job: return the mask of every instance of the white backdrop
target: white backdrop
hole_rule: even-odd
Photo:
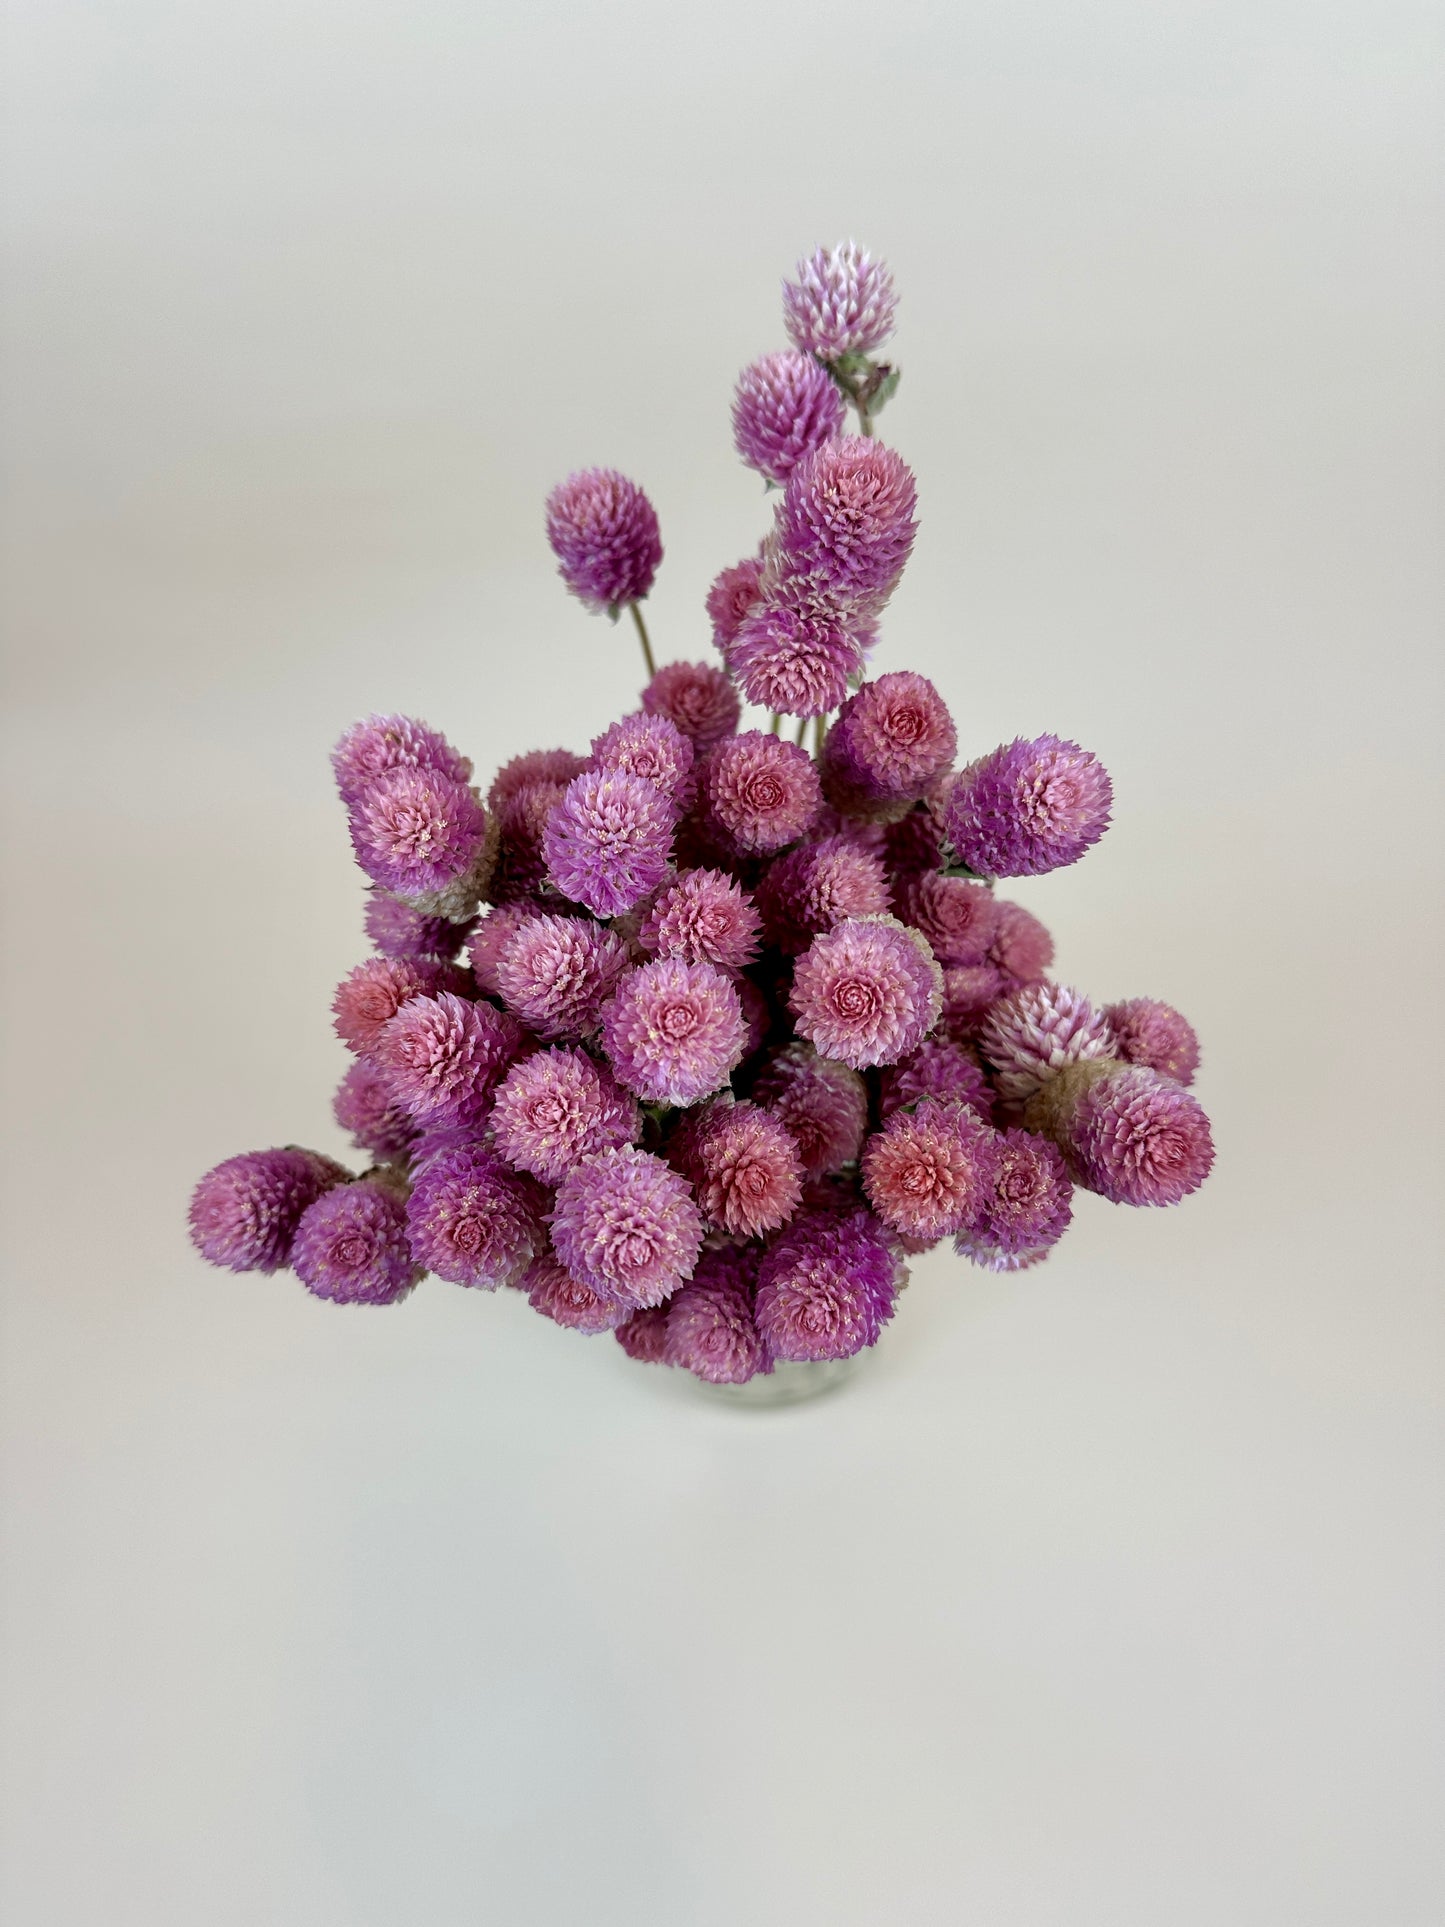
[[[1439,1927],[1442,1597],[1437,956],[1440,15],[1427,3],[1019,4],[460,5],[459,0],[11,0],[6,13],[6,1072],[1,1905],[15,1927],[297,1927],[978,1923],[1006,1927]],[[566,600],[540,531],[544,491],[573,465],[616,463],[652,491],[668,550],[652,613],[660,656],[702,655],[706,582],[757,540],[765,505],[728,443],[735,370],[781,340],[776,283],[801,252],[851,232],[890,259],[901,289],[903,386],[882,427],[917,469],[924,527],[878,660],[935,678],[970,750],[1049,728],[1095,747],[1116,777],[1117,827],[1080,867],[1018,890],[1056,931],[1063,975],[1106,996],[1161,994],[1198,1022],[1220,1161],[1208,1188],[1175,1213],[1125,1213],[1088,1198],[1053,1263],[1012,1283],[929,1258],[865,1377],[817,1409],[737,1415],[506,1302],[431,1283],[393,1313],[338,1313],[285,1279],[236,1279],[202,1267],[182,1230],[194,1176],[233,1149],[297,1139],[335,1150],[330,988],[361,953],[360,896],[325,758],[343,724],[372,707],[425,715],[488,769],[521,747],[584,742],[633,696],[635,644]]]

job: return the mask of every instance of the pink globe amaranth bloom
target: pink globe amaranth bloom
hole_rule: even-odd
[[[663,958],[635,969],[623,977],[603,1017],[604,1044],[619,1082],[646,1100],[684,1107],[720,1088],[742,1056],[746,1033],[738,993],[730,978],[709,963],[688,964],[680,958]]]
[[[937,1020],[942,1007],[943,975],[922,937],[893,918],[850,919],[815,938],[795,966],[791,1001],[798,1031],[824,1055],[858,1068],[896,1063],[920,1044]]]
[[[638,777],[659,789],[679,813],[687,805],[692,791],[694,754],[692,742],[668,718],[643,711],[622,717],[592,742],[593,768],[600,770],[616,770]]]
[[[570,1275],[554,1254],[548,1251],[537,1258],[521,1281],[532,1307],[560,1326],[587,1334],[613,1331],[630,1316],[626,1309]]]
[[[468,1122],[484,1111],[499,1078],[523,1048],[524,1034],[514,1018],[488,1004],[468,1002],[448,992],[412,999],[382,1028],[374,1047],[374,1058],[387,1077],[397,1102],[415,1119],[431,1125]]]
[[[982,1069],[969,1048],[959,1041],[934,1033],[899,1064],[881,1073],[879,1103],[880,1118],[885,1122],[896,1112],[929,1097],[967,1105],[984,1121],[991,1121],[995,1096]]]
[[[942,823],[936,812],[925,803],[914,807],[901,817],[886,824],[883,835],[883,854],[889,877],[896,891],[910,883],[919,874],[940,869],[946,861]]]
[[[895,324],[897,300],[891,275],[886,265],[850,240],[830,249],[820,249],[796,267],[797,281],[783,283],[784,322],[790,338],[801,352],[830,362],[844,355],[869,353],[887,340]]]
[[[857,812],[899,812],[924,797],[931,784],[951,766],[957,747],[956,730],[950,714],[933,684],[920,674],[898,670],[864,684],[844,704],[826,739],[824,758],[824,780],[827,793],[840,807]]]
[[[1065,1071],[1031,1099],[1024,1118],[1030,1128],[1044,1130],[1061,1146],[1078,1182],[1113,1202],[1141,1206],[1173,1205],[1202,1185],[1213,1163],[1214,1151],[1208,1118],[1192,1092],[1150,1070],[1111,1062],[1082,1062]]]
[[[723,651],[727,668],[750,703],[791,716],[808,717],[824,715],[846,699],[850,678],[862,672],[864,650],[839,611],[768,600],[747,616]]]
[[[602,1153],[575,1167],[558,1191],[552,1218],[552,1241],[557,1256],[571,1274],[617,1304],[636,1311],[660,1304],[694,1269],[702,1244],[703,1222],[686,1180],[659,1157],[625,1146]]]
[[[1051,935],[1039,919],[1021,905],[1008,901],[997,901],[995,931],[989,948],[988,961],[994,965],[1014,984],[1029,984],[1040,980],[1054,959],[1054,945]]]
[[[972,1037],[995,1004],[1010,988],[1009,980],[991,963],[981,965],[944,967],[942,1026],[950,1036],[961,1038]]]
[[[814,575],[834,593],[877,604],[891,593],[908,559],[916,532],[916,487],[910,470],[897,453],[870,437],[849,436],[824,444],[793,469],[777,513],[777,536],[780,556],[791,570]]]
[[[715,868],[685,870],[660,893],[640,927],[639,940],[644,949],[664,957],[677,957],[688,963],[708,963],[730,973],[739,971],[755,958],[760,947],[760,917],[752,897],[731,877]]]
[[[551,814],[566,793],[566,784],[541,779],[520,786],[498,802],[489,821],[496,848],[496,857],[487,894],[490,902],[497,907],[517,901],[533,904],[551,889],[543,838]]]
[[[602,1010],[629,965],[627,946],[616,933],[584,917],[536,915],[522,922],[502,949],[495,969],[501,993],[509,1008],[538,1035],[548,1039],[588,1037],[599,1028]]]
[[[468,957],[478,986],[488,996],[504,998],[499,976],[500,958],[513,937],[523,924],[543,913],[540,906],[535,900],[517,899],[493,907],[479,920],[468,944]]]
[[[973,1221],[981,1202],[988,1172],[991,1131],[969,1107],[924,1097],[913,1110],[898,1110],[865,1146],[861,1163],[862,1184],[874,1211],[889,1228],[914,1239],[933,1240],[958,1232]]]
[[[761,1261],[753,1316],[769,1353],[775,1360],[808,1361],[851,1356],[876,1342],[883,1325],[891,1317],[902,1268],[882,1224],[867,1210],[859,1210],[845,1216],[823,1213],[800,1215],[768,1244]]]
[[[994,1004],[979,1028],[979,1045],[986,1059],[994,1066],[996,1087],[1004,1098],[1021,1102],[1066,1067],[1082,1061],[1111,1058],[1116,1055],[1114,1032],[1108,1021],[1082,993],[1062,985],[1043,983],[1023,988]]]
[[[351,1173],[324,1155],[294,1146],[237,1154],[208,1171],[195,1186],[189,1206],[189,1231],[194,1246],[209,1263],[238,1272],[273,1273],[288,1263],[294,1234],[304,1211],[325,1191],[348,1180]]]
[[[752,556],[722,570],[709,588],[705,605],[712,627],[714,645],[723,651],[733,641],[744,621],[761,604],[763,564],[760,556]]]
[[[448,901],[449,889],[471,876],[485,853],[487,819],[481,804],[466,785],[431,767],[400,766],[374,779],[352,803],[349,818],[351,838],[358,863],[372,881],[419,908],[429,911]]]
[[[986,962],[997,924],[997,907],[989,888],[931,870],[923,873],[898,891],[900,915],[906,923],[920,932],[942,965],[977,966]]]
[[[1161,1000],[1138,998],[1107,1005],[1102,1013],[1115,1035],[1117,1056],[1125,1062],[1155,1071],[1184,1086],[1191,1084],[1199,1066],[1200,1052],[1197,1034],[1182,1014]]]
[[[833,379],[811,354],[786,351],[763,356],[743,370],[737,381],[732,409],[733,442],[743,461],[775,483],[784,484],[801,457],[841,432],[845,415],[845,400]]]
[[[547,502],[547,534],[567,588],[591,609],[616,608],[647,596],[663,554],[657,516],[644,491],[616,470],[599,468],[574,473],[552,491]]]
[[[665,1364],[670,1362],[667,1356],[668,1305],[664,1304],[634,1312],[616,1328],[614,1335],[628,1356],[639,1362]]]
[[[353,724],[340,739],[330,756],[341,800],[350,808],[376,779],[400,768],[428,768],[438,771],[456,785],[467,786],[473,773],[471,761],[457,753],[440,733],[409,717],[374,715]]]
[[[736,1384],[772,1370],[772,1363],[753,1317],[752,1301],[757,1265],[756,1253],[735,1248],[707,1253],[700,1261],[693,1278],[678,1289],[667,1306],[666,1361],[710,1383]]]
[[[991,1242],[978,1234],[965,1231],[954,1238],[954,1249],[959,1255],[967,1258],[978,1267],[996,1274],[1012,1273],[1031,1268],[1049,1257],[1053,1247],[1046,1246],[1019,1252],[1012,1252]]]
[[[805,1178],[813,1180],[835,1172],[858,1156],[867,1123],[868,1100],[866,1086],[857,1072],[842,1063],[823,1058],[806,1042],[794,1042],[775,1054],[754,1082],[752,1099],[766,1108],[786,1126],[798,1147]]]
[[[802,748],[760,731],[745,731],[715,748],[704,761],[701,780],[708,822],[732,848],[747,854],[764,854],[779,850],[803,835],[812,825],[822,801],[816,767]]]
[[[773,860],[756,886],[767,942],[791,955],[805,950],[814,938],[849,918],[887,915],[890,899],[882,861],[848,835],[836,835],[803,844]]]
[[[405,1187],[373,1176],[327,1191],[310,1205],[299,1221],[290,1260],[299,1279],[314,1296],[339,1304],[389,1305],[408,1295],[423,1273],[412,1255],[407,1235]]]
[[[1056,1242],[1067,1228],[1072,1214],[1072,1186],[1063,1156],[1052,1142],[1025,1130],[1011,1129],[993,1136],[978,1210],[971,1224],[962,1228],[994,1253],[1019,1258],[1042,1253]]]
[[[387,1075],[371,1062],[363,1058],[352,1065],[344,1075],[333,1100],[333,1114],[338,1125],[350,1135],[353,1143],[380,1161],[393,1161],[406,1155],[416,1136],[416,1125],[408,1113],[396,1101]]]
[[[438,961],[409,957],[372,957],[355,967],[339,984],[333,998],[334,1030],[348,1048],[360,1054],[372,1049],[383,1027],[407,1001],[445,989],[459,992],[462,973]]]
[[[420,1264],[448,1282],[491,1290],[518,1279],[547,1243],[545,1220],[549,1194],[531,1178],[509,1168],[493,1150],[478,1144],[447,1150],[433,1156],[416,1173],[406,1215],[412,1253]]]
[[[588,759],[569,750],[560,748],[529,751],[511,759],[498,770],[487,792],[487,808],[494,811],[515,796],[538,785],[554,786],[559,791],[590,766]]]
[[[510,1164],[550,1185],[558,1185],[577,1162],[600,1151],[634,1142],[642,1126],[637,1102],[619,1087],[609,1070],[578,1048],[542,1051],[513,1065],[497,1090],[490,1119],[498,1150]]]
[[[737,730],[742,707],[736,689],[723,671],[706,663],[673,662],[661,667],[641,695],[642,707],[649,714],[664,716],[690,739],[698,757]]]
[[[802,1163],[797,1144],[780,1119],[753,1103],[723,1096],[683,1116],[668,1148],[670,1159],[689,1180],[708,1224],[735,1237],[749,1239],[779,1228],[796,1213],[801,1199]]]
[[[381,956],[395,958],[409,957],[448,961],[455,957],[471,930],[471,921],[459,922],[443,917],[427,916],[375,885],[370,885],[364,919],[365,933]]]
[[[1074,863],[1101,837],[1111,821],[1112,784],[1104,767],[1093,754],[1068,741],[1047,734],[1030,742],[1019,738],[967,766],[954,780],[944,804],[945,831],[958,857],[978,874],[989,877],[1040,875]]]
[[[677,811],[655,784],[620,770],[593,770],[575,778],[549,816],[542,843],[552,880],[562,893],[600,917],[615,916],[630,909],[665,879],[669,863]]]

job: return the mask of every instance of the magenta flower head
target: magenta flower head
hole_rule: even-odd
[[[502,997],[512,1011],[535,1032],[546,1038],[584,1038],[598,1030],[603,1008],[629,964],[627,946],[616,933],[585,918],[537,914],[520,924],[502,950],[495,970]]]
[[[1200,1063],[1198,1036],[1185,1018],[1168,1004],[1149,998],[1137,998],[1105,1006],[1103,1016],[1113,1030],[1116,1043],[1115,1055],[1128,1063],[1152,1070],[1182,1085],[1191,1085]]]
[[[923,872],[941,868],[947,860],[941,820],[931,807],[923,805],[910,810],[900,818],[888,821],[884,833],[883,853],[890,878],[896,888]]]
[[[724,652],[746,619],[760,604],[762,597],[762,563],[759,556],[745,557],[734,565],[721,571],[709,588],[705,606],[712,625],[714,644]]]
[[[866,1127],[868,1103],[866,1087],[857,1072],[842,1063],[820,1057],[808,1043],[795,1041],[776,1054],[755,1080],[752,1096],[786,1126],[798,1147],[805,1179],[814,1180],[840,1169],[858,1156]]]
[[[339,740],[330,758],[342,801],[350,808],[377,778],[400,768],[431,768],[454,782],[466,787],[473,771],[470,760],[458,754],[440,733],[411,718],[399,716],[373,716],[353,724]]]
[[[454,958],[470,931],[471,923],[424,915],[374,884],[370,885],[364,919],[365,933],[380,955],[393,958],[412,957],[447,961]]]
[[[964,1038],[973,1036],[993,1006],[1009,989],[1009,982],[992,963],[977,965],[944,967],[942,1026],[950,1036]]]
[[[360,1054],[373,1048],[382,1027],[407,1002],[416,997],[456,988],[460,973],[437,961],[411,957],[373,957],[354,968],[338,986],[332,1001],[335,1031],[348,1048]]]
[[[408,1113],[396,1101],[387,1075],[371,1062],[363,1058],[352,1065],[344,1075],[333,1100],[333,1114],[339,1126],[351,1136],[352,1142],[381,1162],[404,1157],[416,1137],[416,1126]]]
[[[729,973],[738,972],[756,957],[760,946],[760,918],[753,900],[732,877],[719,870],[703,868],[684,871],[661,892],[642,924],[639,939],[643,948],[660,956],[681,958],[686,963],[709,963]]]
[[[288,1263],[295,1231],[305,1210],[326,1190],[346,1182],[350,1174],[328,1157],[295,1146],[241,1154],[231,1157],[205,1174],[194,1188],[189,1209],[190,1236],[197,1250],[210,1264],[240,1272],[273,1273]]]
[[[800,352],[828,362],[845,355],[870,353],[888,338],[895,324],[897,302],[892,277],[887,267],[851,240],[830,249],[819,249],[812,257],[798,264],[796,281],[783,283],[784,320],[789,336]]]
[[[1101,837],[1111,821],[1112,784],[1099,759],[1076,744],[1048,735],[1029,741],[1021,739],[997,749],[967,767],[954,780],[944,804],[945,831],[956,853],[974,872],[989,877],[1040,875],[1074,863]]]
[[[660,1304],[695,1267],[702,1243],[703,1222],[685,1179],[661,1159],[637,1149],[624,1147],[604,1152],[575,1167],[559,1189],[552,1218],[552,1240],[557,1256],[569,1272],[601,1295],[634,1311]]]
[[[736,731],[742,708],[736,690],[724,672],[709,664],[676,662],[661,667],[643,692],[641,700],[645,713],[667,717],[692,743],[698,757]]]
[[[683,1116],[669,1146],[670,1159],[690,1181],[708,1224],[734,1237],[748,1239],[783,1226],[796,1212],[802,1197],[802,1164],[797,1144],[782,1121],[750,1101],[735,1102],[723,1096]]]
[[[351,805],[349,820],[351,838],[358,863],[372,881],[424,911],[450,906],[449,891],[474,873],[485,851],[486,815],[469,787],[435,768],[400,766],[374,779]]]
[[[668,1304],[664,1304],[634,1312],[616,1327],[614,1335],[628,1356],[639,1362],[650,1363],[668,1363],[667,1350]]]
[[[785,599],[768,600],[747,616],[723,651],[727,668],[751,704],[801,718],[826,714],[846,699],[850,677],[862,672],[863,647],[838,610],[828,608],[811,597],[794,604]]]
[[[908,559],[916,532],[916,488],[911,471],[896,452],[870,437],[848,436],[826,443],[800,462],[792,473],[777,513],[777,533],[782,558],[792,571],[814,575],[834,593],[876,603],[892,591]]]
[[[523,1048],[523,1033],[514,1018],[488,1004],[468,1002],[448,992],[412,999],[381,1029],[373,1055],[388,1079],[397,1102],[416,1120],[429,1126],[472,1121],[483,1113],[498,1079]]]
[[[1038,1094],[1024,1115],[1028,1124],[1045,1128],[1060,1143],[1080,1183],[1113,1202],[1139,1206],[1175,1204],[1202,1184],[1212,1166],[1214,1151],[1208,1118],[1193,1094],[1149,1069],[1085,1062],[1068,1071]]]
[[[542,842],[553,882],[563,894],[604,918],[624,913],[664,880],[670,857],[677,812],[664,793],[651,782],[619,770],[593,770],[573,779],[549,817]]]
[[[845,1216],[823,1213],[800,1215],[768,1245],[760,1265],[754,1315],[766,1347],[773,1359],[803,1361],[848,1357],[875,1343],[892,1310],[902,1269],[883,1227],[870,1211],[860,1210]]]
[[[702,784],[709,825],[737,850],[751,855],[777,851],[802,836],[813,823],[822,801],[817,773],[812,760],[801,747],[757,730],[735,736],[714,749],[703,763]]]
[[[552,491],[547,503],[547,533],[566,587],[590,609],[614,609],[647,596],[663,555],[657,516],[644,491],[614,469],[598,468],[574,473]]]
[[[445,1151],[430,1158],[416,1174],[406,1214],[411,1248],[418,1262],[448,1282],[491,1290],[517,1280],[548,1242],[544,1221],[549,1194],[531,1178],[509,1168],[493,1150],[478,1144]]]
[[[836,835],[805,843],[775,859],[758,884],[757,897],[769,943],[793,955],[805,950],[815,937],[849,918],[887,915],[890,899],[881,859],[848,835]]]
[[[1012,1129],[993,1137],[979,1208],[968,1231],[991,1252],[1017,1258],[1042,1252],[1056,1243],[1068,1226],[1072,1213],[1072,1188],[1063,1157],[1052,1142],[1024,1130]],[[963,1253],[976,1259],[973,1249]]]
[[[967,1045],[935,1032],[896,1066],[884,1072],[880,1080],[880,1116],[885,1122],[897,1111],[916,1104],[925,1097],[966,1105],[985,1121],[991,1121],[995,1096],[975,1056]]]
[[[896,1063],[920,1044],[941,1014],[943,975],[922,937],[893,918],[851,919],[816,938],[795,965],[791,1002],[799,1034],[811,1041],[820,1053],[857,1068]]]
[[[941,964],[973,966],[986,962],[997,925],[997,907],[991,891],[984,886],[934,871],[922,873],[899,892],[901,917],[924,937]]]
[[[477,984],[485,995],[503,998],[498,972],[502,953],[522,925],[540,914],[540,906],[534,901],[517,899],[492,907],[477,923],[468,944],[468,956]]]
[[[496,1094],[490,1120],[498,1149],[510,1164],[555,1187],[575,1164],[597,1152],[634,1142],[642,1124],[636,1101],[619,1087],[609,1070],[578,1048],[541,1051],[512,1065]]]
[[[629,1318],[626,1308],[572,1277],[549,1249],[535,1260],[522,1281],[532,1307],[562,1327],[590,1334],[612,1331]]]
[[[685,807],[691,795],[694,754],[692,741],[667,718],[642,711],[623,717],[592,742],[593,768],[605,771],[620,771],[645,780],[660,790],[678,812]]]
[[[589,767],[588,759],[565,749],[542,749],[523,753],[511,759],[497,772],[487,793],[487,805],[490,810],[497,810],[510,799],[539,785],[553,786],[559,791]]]
[[[994,933],[989,950],[988,961],[996,966],[1013,985],[1031,984],[1040,980],[1054,959],[1054,945],[1051,935],[1038,918],[1019,904],[1007,901],[997,901]]]
[[[374,1176],[325,1192],[306,1210],[298,1226],[291,1254],[292,1267],[307,1289],[320,1298],[340,1304],[389,1305],[408,1295],[422,1274],[410,1250],[406,1227],[405,1187]]]
[[[501,799],[493,809],[489,821],[489,833],[496,846],[496,858],[486,895],[495,907],[520,901],[532,904],[551,889],[543,843],[544,833],[553,811],[566,793],[566,784],[540,780],[523,785]]]
[[[666,1357],[669,1362],[710,1383],[736,1384],[772,1370],[772,1364],[753,1318],[752,1289],[757,1257],[751,1252],[735,1249],[710,1252],[702,1258],[692,1279],[675,1292],[667,1307]]]
[[[1069,1065],[1116,1056],[1116,1041],[1110,1023],[1082,994],[1066,986],[1044,983],[1024,988],[997,1002],[980,1026],[979,1043],[986,1059],[994,1066],[996,1086],[1005,1098],[1021,1102]]]
[[[951,766],[957,747],[956,730],[950,714],[933,684],[924,676],[897,670],[866,683],[845,702],[825,741],[824,785],[829,798],[847,811],[868,814],[899,814],[925,795],[932,783]]]
[[[737,382],[732,411],[734,444],[743,461],[773,482],[783,485],[801,457],[841,432],[845,413],[844,397],[827,371],[809,354],[786,351],[765,356],[744,369]]]
[[[931,1241],[959,1231],[971,1223],[980,1207],[987,1175],[991,1131],[968,1106],[924,1098],[911,1110],[898,1110],[865,1146],[861,1166],[862,1184],[872,1207],[884,1224],[907,1237]]]
[[[746,1033],[738,992],[731,980],[713,965],[663,957],[624,975],[603,1017],[604,1043],[619,1082],[647,1101],[687,1106],[719,1088],[742,1057]]]
[[[994,1244],[976,1232],[966,1231],[955,1236],[954,1247],[957,1254],[968,1259],[978,1267],[995,1274],[1010,1274],[1031,1268],[1049,1257],[1053,1247],[1047,1245],[1016,1253]]]

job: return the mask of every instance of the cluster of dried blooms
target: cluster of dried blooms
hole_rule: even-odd
[[[1188,1022],[1152,998],[1099,1006],[1049,976],[1054,945],[1038,919],[993,886],[1074,863],[1108,827],[1112,785],[1095,756],[1055,735],[1003,745],[958,768],[955,723],[934,685],[910,671],[869,672],[880,618],[914,544],[915,483],[905,463],[872,435],[898,374],[876,354],[892,332],[896,299],[887,269],[851,244],[815,255],[783,289],[790,350],[764,357],[741,374],[732,411],[737,451],[779,491],[759,552],[720,572],[706,599],[719,662],[654,665],[641,609],[662,556],[656,512],[639,487],[610,469],[573,474],[547,502],[548,534],[567,587],[588,607],[635,620],[650,674],[637,708],[597,735],[588,752],[532,750],[504,766],[481,796],[469,761],[420,721],[374,716],[347,731],[332,758],[357,860],[370,882],[365,929],[375,951],[336,990],[335,1029],[354,1057],[335,1097],[335,1117],[373,1164],[361,1175],[298,1147],[238,1155],[204,1176],[191,1201],[191,1235],[205,1258],[236,1270],[293,1269],[311,1293],[341,1304],[394,1304],[427,1273],[466,1287],[518,1286],[544,1316],[582,1333],[613,1331],[629,1355],[735,1383],[789,1361],[842,1358],[873,1344],[892,1313],[908,1259],[947,1238],[976,1266],[1014,1272],[1043,1260],[1069,1224],[1076,1185],[1120,1204],[1171,1205],[1200,1186],[1213,1159],[1208,1120],[1190,1089],[1199,1049]],[[742,698],[771,712],[771,728],[742,729]]]

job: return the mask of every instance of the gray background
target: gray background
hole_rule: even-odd
[[[0,1898],[15,1927],[372,1927],[372,1923],[989,1923],[989,1927],[1436,1927],[1445,1914],[1440,1815],[1441,1414],[1438,1267],[1438,814],[1440,14],[1427,4],[948,5],[504,6],[455,0],[9,0],[7,35],[5,986],[4,1838]],[[1082,866],[1017,890],[1056,930],[1062,975],[1103,995],[1162,994],[1197,1020],[1221,1159],[1209,1187],[1176,1213],[1125,1213],[1088,1198],[1054,1263],[1016,1282],[927,1259],[865,1378],[816,1410],[738,1416],[502,1300],[430,1283],[394,1313],[337,1313],[286,1279],[237,1279],[202,1268],[182,1235],[194,1176],[233,1149],[297,1138],[335,1150],[330,989],[361,952],[359,892],[325,758],[343,724],[375,706],[429,717],[488,769],[524,746],[588,740],[638,687],[634,644],[563,595],[540,533],[544,490],[573,465],[615,462],[653,492],[668,550],[652,613],[660,655],[703,655],[705,584],[758,538],[765,504],[728,442],[729,385],[744,360],[781,343],[776,283],[802,251],[851,231],[891,260],[901,289],[903,389],[882,426],[918,471],[924,528],[878,659],[937,679],[971,749],[1050,728],[1097,748],[1117,780],[1117,827]]]

